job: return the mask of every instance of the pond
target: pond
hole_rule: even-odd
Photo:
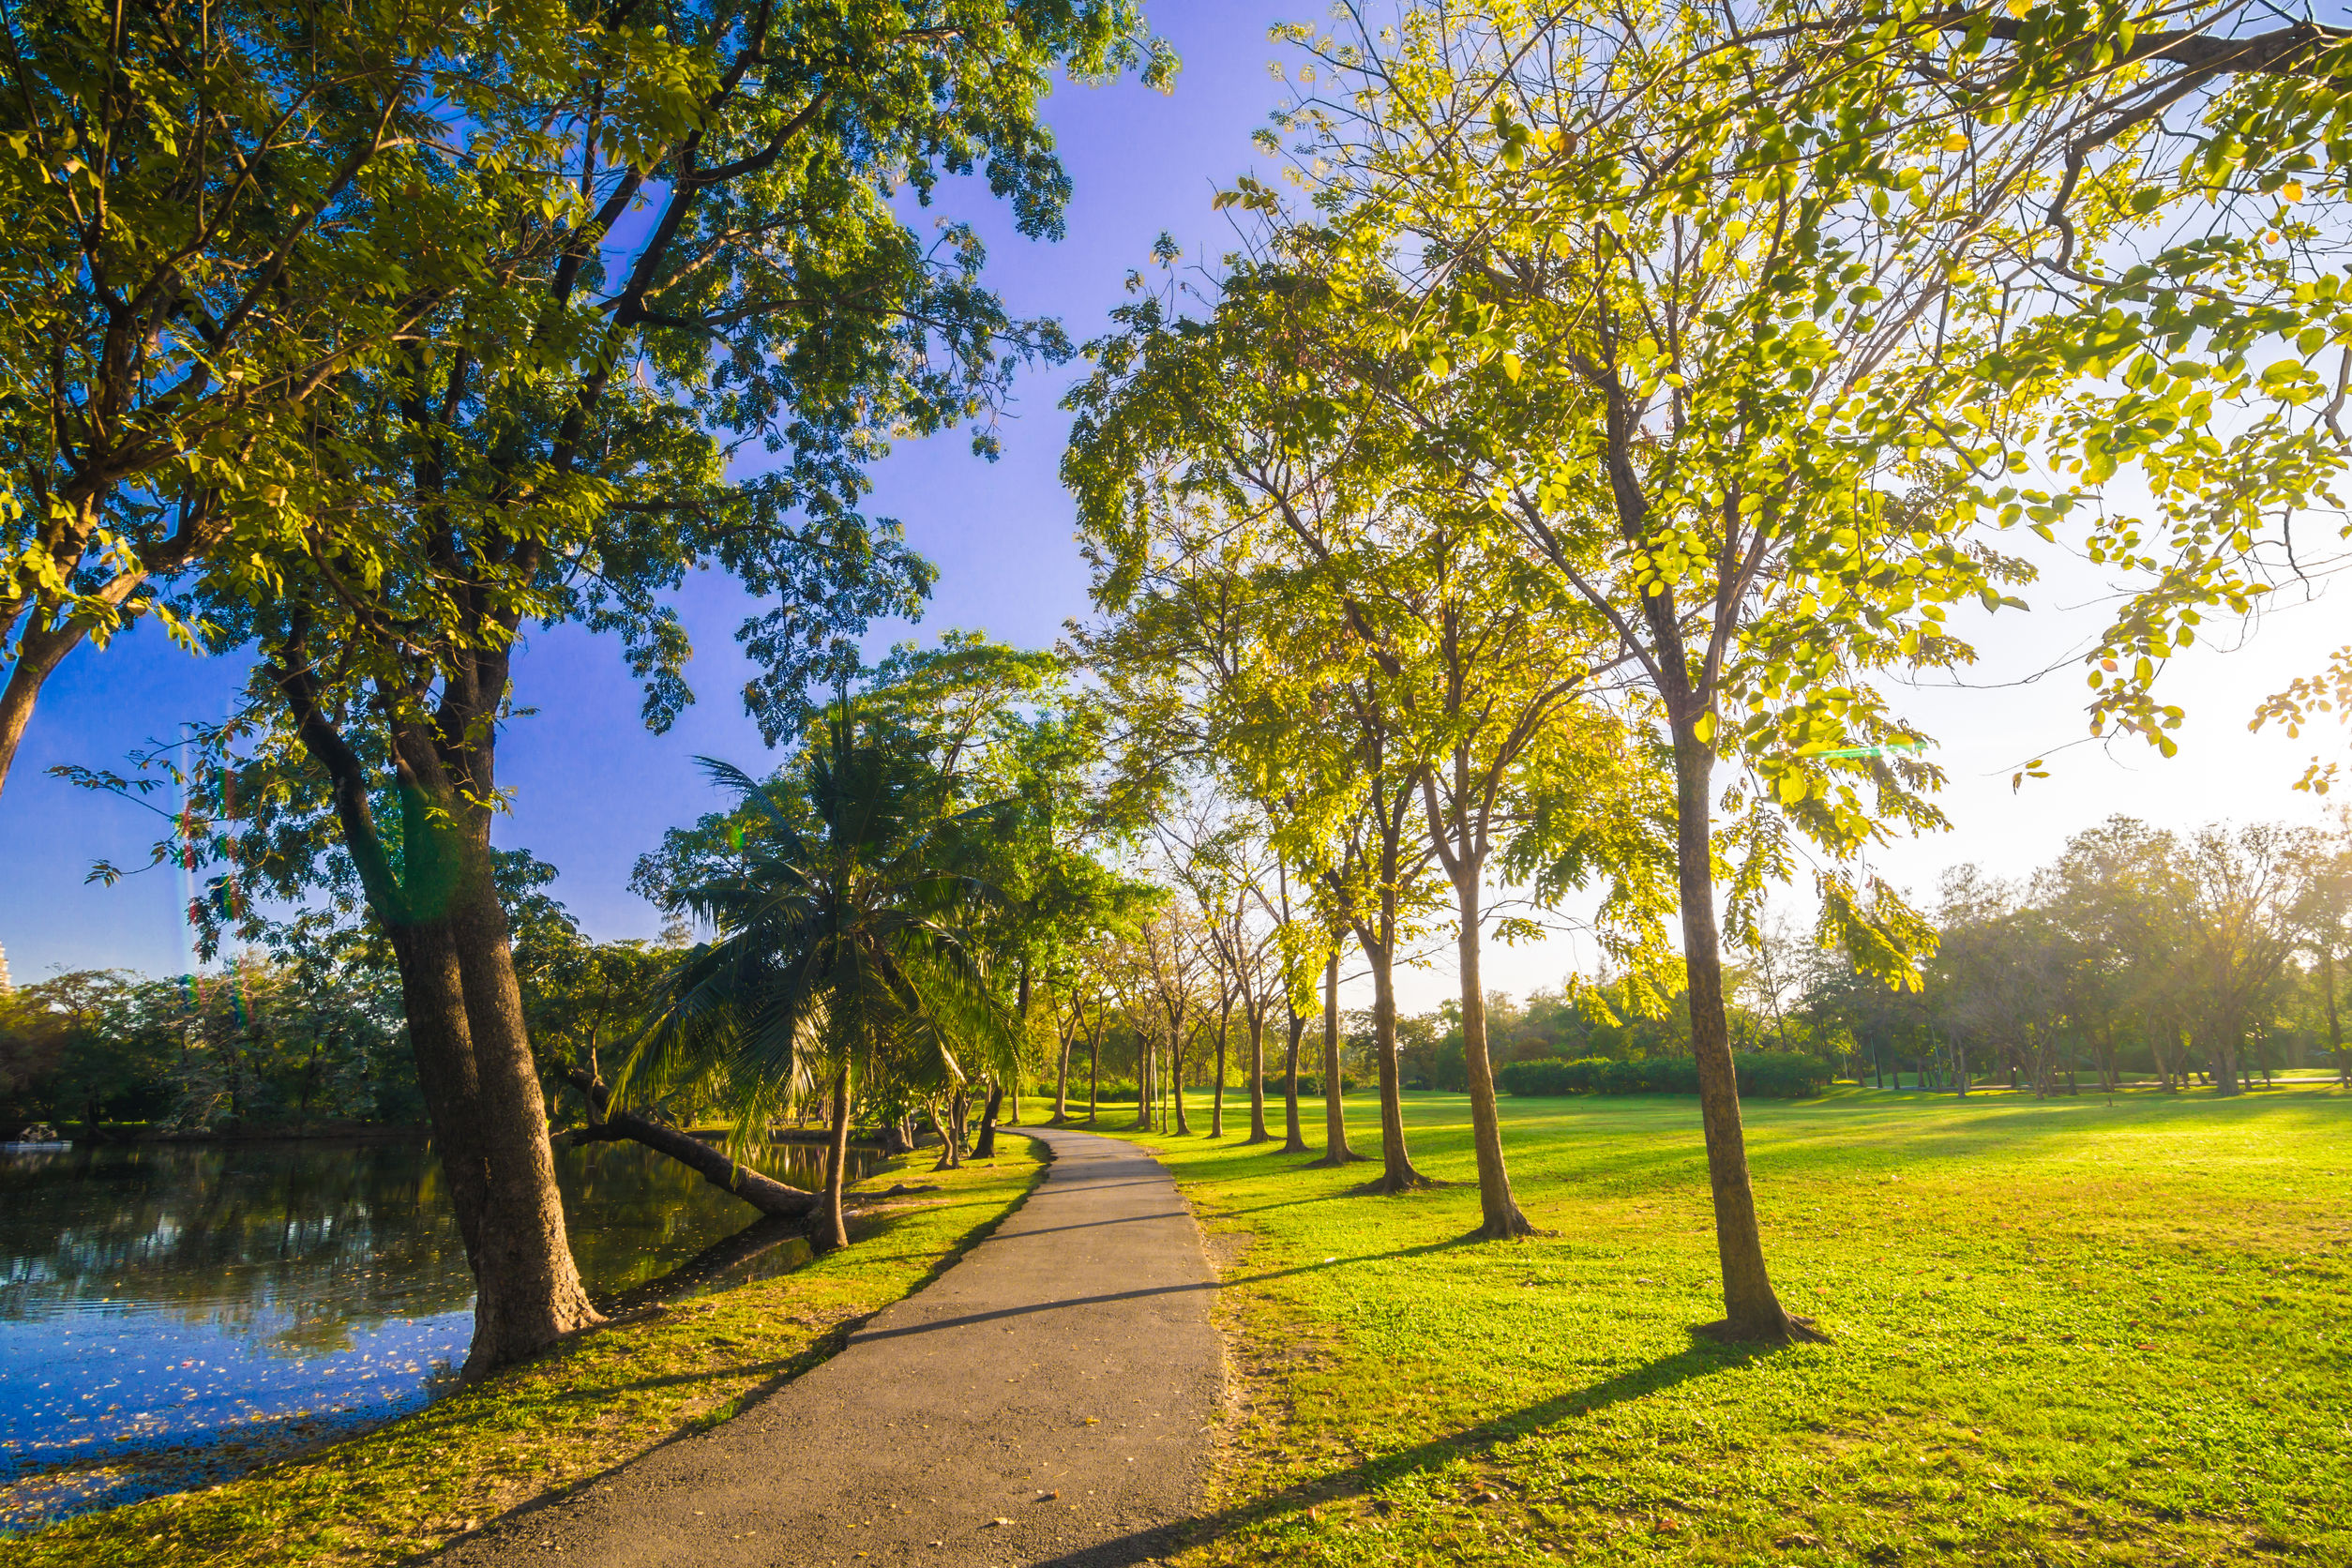
[[[0,1153],[0,1531],[220,1479],[288,1452],[425,1405],[462,1361],[471,1331],[473,1286],[436,1160],[422,1143],[160,1144]],[[708,1251],[761,1216],[749,1207],[653,1152],[624,1142],[558,1152],[557,1167],[573,1250],[588,1289],[600,1304],[626,1301],[692,1261],[699,1282],[725,1250]],[[754,1163],[794,1185],[822,1182],[822,1148],[778,1143]],[[797,1266],[807,1251],[796,1241],[723,1271],[729,1282]],[[852,1150],[852,1178],[876,1156]]]

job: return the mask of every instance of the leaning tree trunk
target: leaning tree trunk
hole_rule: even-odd
[[[1250,1131],[1245,1142],[1254,1145],[1271,1140],[1266,1123],[1263,1076],[1263,1011],[1260,1007],[1247,1013],[1249,1037],[1248,1074],[1250,1095]]]
[[[6,684],[0,686],[0,789],[4,789],[14,758],[21,746],[44,682],[88,633],[89,623],[77,617],[61,615],[44,625],[28,626],[19,636]],[[25,613],[38,617],[48,615],[49,608],[37,599]]]
[[[848,1243],[843,1209],[851,1103],[851,1065],[846,1056],[838,1070],[833,1088],[826,1179],[822,1210],[810,1238],[818,1251],[844,1248]]]
[[[1003,1104],[1004,1091],[1003,1083],[991,1078],[989,1093],[986,1102],[979,1135],[972,1153],[973,1160],[987,1160],[995,1157],[998,1116]]]
[[[1293,1004],[1286,1003],[1288,1018],[1288,1037],[1285,1078],[1286,1140],[1281,1153],[1311,1153],[1303,1137],[1298,1081],[1300,1051],[1305,1020]]]
[[[1335,953],[1326,962],[1324,981],[1323,1035],[1323,1068],[1327,1142],[1325,1154],[1318,1166],[1339,1166],[1362,1158],[1349,1148],[1344,1116],[1339,1020],[1337,999],[1338,958]]]
[[[724,1152],[678,1128],[626,1111],[612,1111],[605,1083],[575,1066],[564,1071],[564,1078],[580,1092],[589,1106],[590,1123],[565,1135],[566,1145],[626,1140],[649,1148],[696,1171],[711,1184],[772,1216],[807,1217],[819,1209],[821,1195],[783,1184],[730,1159]]]
[[[1090,1089],[1088,1123],[1090,1126],[1096,1124],[1099,1111],[1099,1078],[1102,1026],[1100,1021],[1090,1038]]]
[[[1735,1067],[1729,1046],[1723,993],[1719,934],[1713,904],[1711,800],[1711,750],[1692,732],[1696,713],[1685,711],[1675,719],[1675,762],[1678,812],[1677,857],[1693,1047],[1696,1059],[1726,1318],[1708,1331],[1727,1340],[1778,1342],[1822,1337],[1810,1324],[1788,1314],[1776,1298],[1766,1268],[1745,1153]]]
[[[1455,881],[1460,924],[1457,946],[1466,1073],[1470,1099],[1482,1211],[1481,1238],[1499,1240],[1531,1234],[1533,1228],[1515,1205],[1501,1146],[1497,1099],[1490,1063],[1481,968],[1481,921],[1479,868],[1467,858]]]

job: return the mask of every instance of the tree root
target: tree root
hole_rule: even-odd
[[[1782,1345],[1803,1343],[1831,1343],[1831,1337],[1810,1318],[1783,1312],[1783,1328],[1775,1331],[1769,1327],[1752,1331],[1726,1319],[1696,1326],[1690,1332],[1719,1343],[1735,1345],[1743,1344]]]
[[[1484,1241],[1505,1241],[1547,1234],[1535,1228],[1515,1205],[1500,1221],[1485,1221],[1466,1239]]]

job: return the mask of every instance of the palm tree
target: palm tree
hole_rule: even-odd
[[[716,782],[741,794],[745,826],[732,868],[678,891],[676,903],[714,927],[717,938],[688,952],[667,979],[658,1010],[621,1074],[672,1089],[691,1083],[716,1092],[734,1110],[739,1141],[791,1105],[822,1093],[830,1100],[830,1150],[825,1192],[812,1237],[822,1248],[847,1244],[841,1204],[853,1073],[928,1094],[966,1082],[970,1059],[992,1062],[1010,1047],[1010,1021],[988,977],[984,944],[970,924],[1002,901],[991,883],[972,872],[963,840],[992,807],[953,811],[950,792],[921,759],[882,744],[845,696],[829,714],[825,744],[808,748],[790,801],[721,761],[697,759]]]

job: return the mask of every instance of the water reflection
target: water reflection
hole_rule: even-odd
[[[421,1145],[309,1143],[111,1148],[0,1155],[0,1528],[21,1526],[232,1473],[294,1445],[421,1406],[463,1354],[471,1326],[472,1284],[434,1158]],[[558,1153],[558,1171],[575,1257],[598,1301],[632,1299],[758,1215],[683,1168],[633,1145],[608,1144]],[[757,1162],[773,1175],[807,1186],[822,1180],[822,1149],[780,1144]],[[807,1254],[789,1247],[719,1272],[731,1279],[790,1266]],[[707,1278],[723,1252],[701,1258],[696,1278]]]

